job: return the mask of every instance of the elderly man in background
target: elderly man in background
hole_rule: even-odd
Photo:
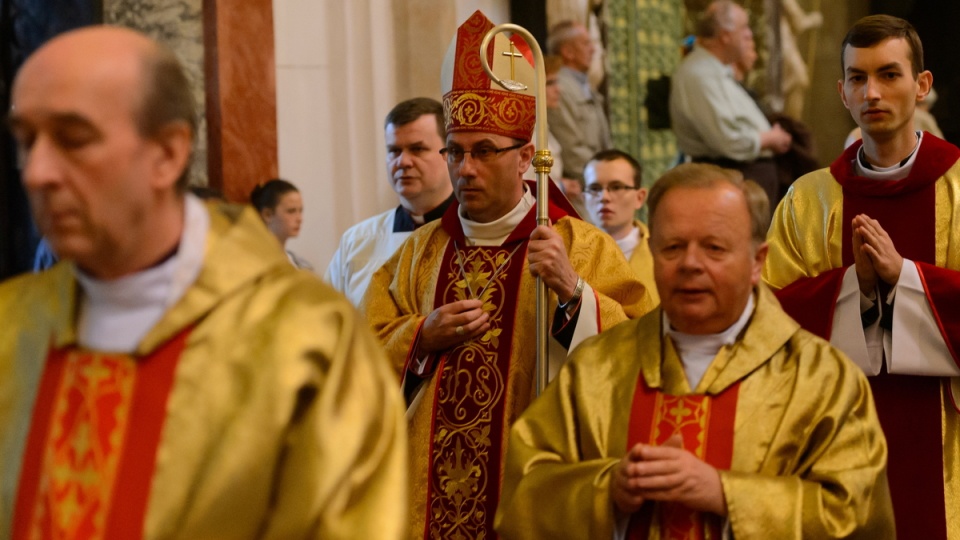
[[[668,172],[650,189],[650,241],[662,306],[639,320],[627,321],[581,344],[555,380],[515,423],[510,436],[502,498],[495,523],[502,539],[671,538],[801,539],[806,538],[892,538],[894,525],[885,471],[886,447],[865,376],[854,364],[823,340],[803,330],[782,311],[772,293],[759,280],[767,249],[762,208],[751,206],[740,173],[705,164],[684,164]]]
[[[583,168],[593,154],[612,146],[609,124],[606,116],[603,97],[591,87],[587,75],[595,50],[595,45],[587,30],[582,24],[572,21],[565,21],[557,24],[549,31],[548,48],[551,54],[560,56],[564,62],[558,74],[558,82],[560,93],[559,107],[548,109],[548,123],[550,131],[557,139],[561,147],[564,168],[563,177],[574,180],[582,185]],[[574,186],[567,188],[567,195],[576,195]]]
[[[295,269],[251,208],[205,205],[184,191],[197,122],[189,86],[174,54],[139,33],[118,28],[92,26],[50,40],[25,62],[14,83],[9,121],[20,152],[24,185],[40,229],[62,261],[49,271],[12,280],[0,286],[0,454],[0,538],[398,538],[406,519],[406,449],[401,397],[377,344],[348,302],[317,279]]]
[[[789,150],[793,138],[777,124],[772,126],[749,94],[736,80],[732,66],[755,50],[747,12],[731,0],[715,0],[701,13],[696,26],[696,40],[693,50],[683,61],[672,77],[670,100],[670,117],[679,148],[695,162],[706,162],[741,171],[745,177],[755,181],[765,189],[772,204],[780,199],[776,166],[772,158]]]

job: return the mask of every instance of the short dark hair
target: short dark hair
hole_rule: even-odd
[[[697,17],[695,24],[695,35],[700,38],[712,38],[717,37],[721,30],[732,30],[734,26],[733,16],[735,8],[740,6],[731,0],[716,0],[708,5]]]
[[[144,77],[143,100],[135,120],[141,136],[149,138],[157,136],[163,128],[173,122],[184,122],[189,126],[192,141],[196,141],[198,126],[196,107],[190,85],[182,66],[173,52],[163,45],[156,44],[154,49],[144,55],[143,62]],[[187,190],[189,182],[189,175],[193,154],[193,147],[184,169],[176,183],[176,189],[181,193]]]
[[[634,171],[634,187],[638,188],[642,187],[642,166],[636,159],[629,154],[621,150],[615,149],[608,149],[600,151],[593,155],[587,163],[585,168],[592,162],[609,162],[621,159],[627,161]]]
[[[402,126],[415,121],[425,115],[433,115],[436,121],[438,134],[443,142],[446,140],[446,129],[444,117],[443,105],[438,101],[434,99],[425,97],[418,97],[403,101],[392,108],[385,118],[384,128],[391,124],[395,126]]]
[[[731,184],[743,193],[747,205],[750,220],[752,241],[756,247],[765,241],[769,223],[770,203],[762,189],[759,194],[744,179],[742,174],[738,171],[704,163],[689,163],[679,165],[663,174],[653,185],[647,198],[648,213],[648,226],[653,229],[655,215],[660,202],[667,192],[675,188],[711,188],[723,183]]]
[[[272,179],[264,183],[255,186],[250,195],[250,202],[260,213],[265,209],[274,209],[282,196],[290,192],[298,192],[299,190],[291,183],[282,179]]]
[[[911,50],[912,73],[915,79],[924,68],[922,43],[914,27],[906,20],[888,15],[872,15],[859,19],[848,32],[841,45],[841,65],[842,73],[845,73],[845,65],[844,54],[848,45],[857,48],[868,48],[888,39],[904,39],[907,43]]]

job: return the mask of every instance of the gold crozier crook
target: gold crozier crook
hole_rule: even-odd
[[[510,53],[504,52],[503,56],[509,56],[511,63],[511,80],[502,80],[494,74],[488,61],[487,50],[496,35],[505,31],[521,36],[533,52],[535,73],[536,123],[535,143],[537,148],[533,161],[536,174],[537,196],[536,212],[538,225],[549,225],[548,212],[548,175],[553,164],[553,159],[548,148],[548,138],[545,91],[545,75],[542,52],[535,38],[523,27],[513,24],[501,24],[488,31],[480,46],[480,56],[483,67],[488,76],[505,90],[515,92],[528,89],[525,85],[516,81],[513,66],[514,59],[523,55],[514,52],[514,44],[510,42]],[[549,293],[546,283],[538,276],[536,283],[536,354],[536,367],[537,395],[539,396],[548,382],[548,370],[549,308]]]

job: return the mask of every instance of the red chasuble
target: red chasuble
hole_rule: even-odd
[[[829,340],[832,327],[832,318],[845,269],[854,263],[851,245],[853,217],[863,213],[878,221],[890,237],[901,256],[916,262],[930,305],[934,312],[947,345],[960,365],[956,352],[960,345],[960,272],[936,266],[936,183],[960,158],[960,150],[925,132],[910,175],[899,181],[884,182],[856,176],[854,163],[862,141],[849,147],[830,167],[832,175],[842,187],[842,268],[832,269],[814,277],[800,279],[776,293],[784,309],[806,329]],[[869,377],[878,413],[889,447],[888,472],[899,537],[906,538],[945,538],[941,390],[940,378],[887,374],[885,368],[880,375]]]
[[[519,291],[524,272],[528,239],[537,224],[534,207],[500,246],[468,246],[458,215],[457,202],[451,204],[441,221],[441,225],[450,238],[443,255],[434,303],[435,308],[468,298],[480,298],[490,317],[491,328],[481,337],[464,343],[440,355],[426,368],[439,370],[432,420],[429,475],[424,538],[496,538],[493,523],[500,494],[506,404]],[[548,214],[553,223],[568,214],[565,209],[554,205],[552,196]],[[416,376],[427,377],[429,372],[417,371]]]
[[[676,434],[682,438],[683,448],[717,469],[730,469],[733,451],[734,424],[739,388],[739,382],[715,396],[701,394],[682,396],[673,396],[647,386],[642,373],[638,378],[631,411],[627,451],[637,444],[661,445]],[[692,510],[682,504],[661,502],[656,504],[647,503],[631,517],[627,535],[629,540],[646,540],[656,512],[662,540],[694,540],[719,539],[722,532],[722,520],[719,516]]]
[[[36,540],[57,539],[84,540],[141,538],[148,497],[169,394],[176,366],[189,334],[186,330],[146,357],[136,358],[129,355],[91,352],[73,347],[50,350],[41,380],[24,456],[13,523],[14,538]]]

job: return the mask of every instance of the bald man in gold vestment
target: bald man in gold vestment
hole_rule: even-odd
[[[187,166],[196,129],[196,117],[187,81],[174,55],[145,36],[124,28],[89,27],[55,37],[26,61],[15,81],[10,122],[20,153],[24,184],[41,231],[63,262],[44,273],[19,277],[0,285],[0,539],[181,539],[400,538],[406,519],[406,443],[402,399],[376,340],[347,300],[308,273],[296,270],[253,210],[235,206],[207,206],[186,192]]]

